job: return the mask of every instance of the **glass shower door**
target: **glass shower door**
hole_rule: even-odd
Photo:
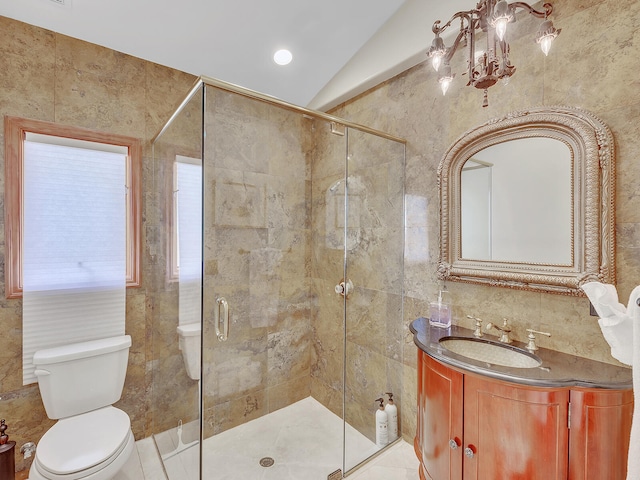
[[[400,416],[393,425],[393,411],[401,405],[403,368],[403,313],[402,306],[403,282],[404,208],[403,204],[404,144],[352,128],[348,132],[347,177],[347,218],[345,236],[345,250],[346,278],[353,283],[353,290],[345,303],[345,385],[344,389],[345,453],[345,472],[349,470],[401,436]],[[388,413],[387,438],[377,438],[375,417],[379,402],[382,398]]]

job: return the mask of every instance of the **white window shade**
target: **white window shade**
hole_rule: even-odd
[[[177,222],[179,297],[179,324],[198,323],[201,319],[202,250],[202,165],[199,159],[177,156],[174,173],[176,186],[176,214]]]
[[[125,334],[126,230],[126,154],[103,151],[98,143],[92,150],[48,143],[40,138],[24,142],[23,233],[23,384],[34,383],[32,356],[38,349]]]

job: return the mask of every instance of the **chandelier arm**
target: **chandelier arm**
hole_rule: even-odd
[[[543,5],[544,11],[539,11],[535,9],[527,3],[523,2],[513,2],[508,5],[515,10],[515,9],[519,8],[527,11],[528,13],[533,15],[538,18],[545,18],[552,13],[553,7],[551,3],[546,3]]]
[[[471,10],[465,11],[458,12],[451,17],[448,22],[441,27],[439,26],[442,21],[438,20],[433,24],[432,29],[433,33],[437,35],[441,34],[444,31],[450,26],[451,26],[452,22],[458,18],[466,19],[469,24],[473,18],[474,14],[476,15],[480,14],[478,10]]]
[[[469,31],[473,37],[473,31],[467,27],[461,30],[460,31],[451,47],[447,48],[447,52],[444,58],[446,62],[449,62],[455,53],[462,39],[465,35]]]

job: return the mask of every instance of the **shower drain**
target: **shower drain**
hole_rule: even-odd
[[[259,464],[263,467],[271,467],[275,462],[273,458],[269,457],[265,457],[261,459],[260,458]]]

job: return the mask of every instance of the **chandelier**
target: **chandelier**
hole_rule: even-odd
[[[427,54],[431,59],[434,69],[439,72],[438,80],[444,96],[455,75],[451,71],[450,60],[460,45],[468,47],[468,86],[473,86],[484,91],[483,107],[488,106],[487,90],[501,79],[506,83],[515,72],[516,68],[510,63],[509,54],[510,48],[505,36],[508,24],[516,21],[516,10],[521,9],[538,18],[545,18],[540,26],[535,39],[546,56],[548,54],[552,41],[558,36],[561,30],[555,29],[552,23],[547,17],[554,10],[550,2],[543,5],[544,11],[538,11],[525,2],[515,2],[509,3],[505,0],[479,0],[475,9],[455,13],[447,23],[440,27],[441,20],[436,21],[432,27],[435,37]],[[452,46],[446,47],[440,35],[458,18],[460,19],[460,30]],[[476,51],[476,36],[482,32],[486,33],[486,49]]]

